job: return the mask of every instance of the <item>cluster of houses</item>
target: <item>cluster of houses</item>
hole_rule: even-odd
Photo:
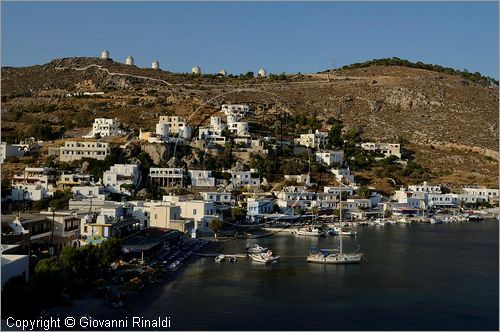
[[[101,179],[95,179],[80,169],[73,173],[49,167],[26,167],[22,173],[13,176],[10,195],[3,198],[17,202],[43,200],[51,197],[59,190],[70,190],[73,196],[66,211],[47,210],[36,213],[27,212],[2,216],[2,240],[7,247],[2,247],[2,253],[14,252],[14,260],[17,246],[30,248],[76,246],[101,242],[110,237],[127,238],[136,234],[149,234],[152,230],[175,231],[193,236],[212,236],[211,222],[216,219],[226,220],[236,207],[246,211],[246,217],[242,222],[256,223],[274,220],[291,221],[316,213],[330,213],[340,208],[351,218],[379,217],[388,213],[396,215],[420,215],[430,208],[456,207],[487,202],[498,205],[498,189],[464,187],[461,193],[445,193],[440,186],[433,186],[426,183],[401,188],[391,197],[385,197],[375,192],[366,197],[357,196],[358,186],[348,167],[343,169],[344,151],[324,150],[329,134],[319,131],[300,135],[295,144],[314,149],[315,160],[329,168],[339,185],[319,187],[312,182],[309,174],[284,174],[285,181],[282,188],[265,191],[261,187],[268,181],[259,177],[257,169],[244,169],[238,162],[234,167],[216,173],[209,170],[180,167],[151,167],[146,180],[139,164],[115,164],[104,171]],[[153,143],[178,142],[182,144],[203,143],[206,147],[224,145],[227,139],[222,133],[226,130],[230,131],[237,146],[235,153],[256,152],[266,154],[265,139],[251,136],[248,123],[241,120],[253,114],[247,105],[228,105],[221,106],[226,121],[220,116],[211,116],[209,124],[199,128],[196,139],[191,141],[192,129],[183,116],[161,116],[154,132],[140,132],[139,139]],[[67,141],[61,146],[49,147],[48,154],[67,162],[88,158],[103,160],[110,154],[110,143],[97,139],[125,134],[116,119],[97,118],[94,122],[91,132],[85,136],[91,140]],[[191,189],[190,195],[164,195],[161,200],[138,199],[117,201],[108,200],[111,194],[134,196],[142,181],[148,181],[162,188],[178,187]],[[384,155],[401,158],[400,144],[362,143],[361,148]],[[2,158],[20,155],[37,145],[32,142],[13,145],[2,143]],[[162,242],[168,237],[158,236]]]

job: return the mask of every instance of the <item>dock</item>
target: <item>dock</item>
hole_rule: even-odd
[[[240,258],[245,258],[248,256],[245,254],[234,254],[216,253],[197,253],[198,256],[203,257],[216,257],[220,255],[223,255],[229,258],[231,257]]]

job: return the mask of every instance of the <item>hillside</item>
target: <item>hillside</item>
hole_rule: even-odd
[[[54,131],[65,130],[66,136],[89,129],[95,116],[116,117],[133,128],[152,129],[160,114],[181,114],[190,117],[192,122],[202,123],[202,115],[214,112],[223,102],[248,103],[257,111],[257,120],[250,124],[255,130],[274,129],[279,112],[286,112],[293,115],[302,114],[318,120],[318,127],[328,129],[327,119],[333,117],[342,121],[346,129],[355,128],[361,131],[364,139],[378,141],[401,141],[411,148],[416,161],[431,169],[437,182],[490,184],[496,185],[498,177],[498,87],[485,86],[456,75],[405,66],[383,65],[339,69],[332,74],[325,73],[288,75],[285,80],[241,77],[218,77],[214,75],[195,76],[135,67],[96,58],[67,58],[52,61],[48,64],[22,68],[2,68],[2,137],[11,139],[37,122],[44,121],[52,126]],[[105,96],[85,97],[65,97],[67,93],[103,91]],[[287,130],[290,135],[297,135],[303,128],[293,122]]]

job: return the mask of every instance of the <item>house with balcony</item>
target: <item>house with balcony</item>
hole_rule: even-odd
[[[82,142],[74,141],[66,141],[64,146],[53,148],[49,154],[57,155],[60,161],[69,162],[76,160],[79,160],[83,158],[90,158],[100,160],[104,160],[110,153],[110,147],[107,142],[91,141]]]
[[[341,150],[337,151],[331,150],[327,150],[329,151],[317,151],[315,154],[316,159],[317,163],[324,164],[328,166],[330,166],[335,163],[342,163],[344,156],[344,152]]]
[[[194,187],[215,187],[215,177],[212,176],[212,171],[206,170],[189,170],[188,173],[191,180],[191,186]]]
[[[122,193],[126,195],[131,195],[138,187],[140,183],[141,179],[141,175],[140,170],[138,165],[132,164],[116,164],[110,167],[111,168],[103,173],[103,184],[106,190],[111,193]]]
[[[400,159],[401,157],[401,148],[400,144],[384,143],[379,143],[368,142],[364,143],[361,143],[361,148],[367,151],[369,151],[381,154],[385,157],[395,156]]]
[[[93,123],[92,130],[87,136],[83,136],[89,138],[93,138],[97,136],[101,137],[112,136],[117,136],[123,133],[120,129],[120,123],[117,119],[103,118],[96,118]]]
[[[150,170],[149,176],[152,182],[158,186],[163,187],[185,187],[188,182],[188,173],[185,172],[184,168],[165,168],[151,167]]]

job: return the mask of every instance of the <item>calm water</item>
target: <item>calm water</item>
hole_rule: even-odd
[[[173,329],[216,330],[489,330],[498,330],[499,289],[498,268],[498,223],[493,220],[479,223],[398,225],[379,227],[358,227],[358,240],[368,260],[359,265],[320,265],[304,263],[309,247],[332,247],[338,244],[338,237],[308,238],[291,235],[278,235],[258,240],[236,240],[226,244],[226,253],[239,253],[249,244],[258,243],[283,256],[282,263],[272,266],[263,266],[242,259],[235,263],[215,264],[213,258],[201,258],[181,271],[174,281],[145,292],[139,302],[128,309],[145,317],[170,316]],[[345,237],[345,247],[356,248],[354,239]]]

